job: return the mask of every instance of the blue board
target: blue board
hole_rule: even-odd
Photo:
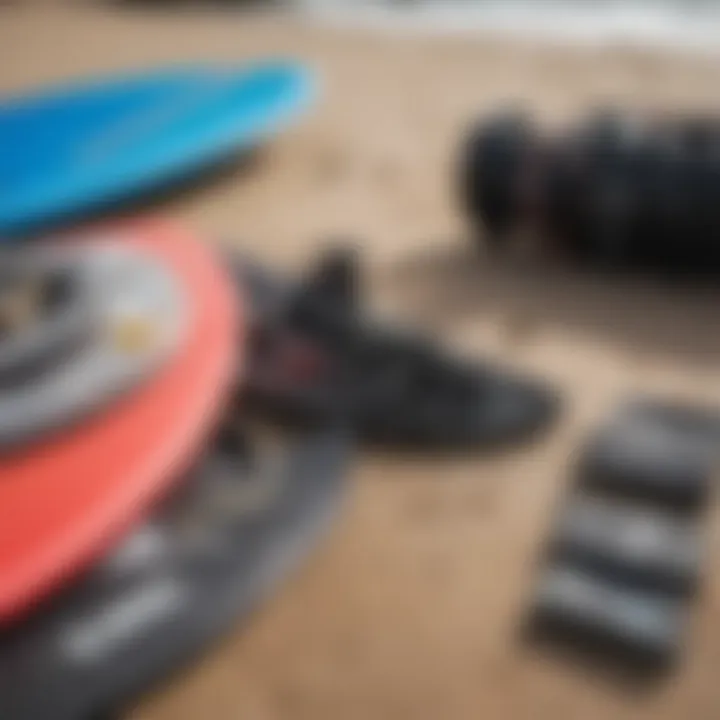
[[[295,119],[312,101],[313,83],[309,71],[294,62],[275,61],[237,67],[199,66],[169,69],[138,75],[104,78],[31,95],[0,100],[0,238],[8,239],[153,190],[240,151],[252,148]]]

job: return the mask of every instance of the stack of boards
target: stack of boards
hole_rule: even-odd
[[[589,441],[580,459],[574,484],[560,510],[533,603],[530,628],[545,639],[568,641],[576,648],[591,649],[595,658],[622,660],[644,677],[669,668],[679,655],[687,624],[690,601],[700,582],[703,553],[702,521],[718,459],[717,448],[720,437],[720,417],[705,410],[640,399],[626,403]]]
[[[252,608],[309,550],[340,500],[350,445],[343,433],[317,430],[286,441],[249,434],[227,399],[235,395],[245,367],[245,306],[243,290],[208,245],[180,227],[159,220],[111,224],[18,246],[6,254],[0,274],[0,715],[15,720],[80,720],[120,709],[154,680],[177,667]],[[0,236],[9,241],[130,198],[258,143],[295,117],[311,97],[307,72],[295,65],[275,62],[247,68],[187,68],[79,85],[0,103]]]
[[[390,445],[466,447],[522,438],[549,424],[557,404],[551,392],[484,367],[467,367],[433,348],[367,322],[351,297],[353,266],[334,262],[297,287],[236,258],[219,260],[208,246],[177,226],[150,221],[118,224],[14,248],[0,273],[0,615],[0,717],[16,720],[78,720],[119,709],[155,678],[173,669],[250,609],[306,554],[337,508],[351,451],[350,435],[373,441],[379,426]],[[313,97],[309,72],[293,63],[276,61],[244,67],[190,67],[84,83],[0,102],[0,238],[9,242],[105,211],[253,147],[296,118]],[[300,410],[291,441],[251,434],[237,412],[252,398],[258,406]],[[269,336],[279,341],[268,358],[257,354]],[[264,365],[278,370],[267,384]],[[308,376],[308,358],[318,361]],[[341,314],[325,312],[339,304]]]
[[[174,225],[145,221],[22,248],[4,269],[3,310],[37,292],[36,317],[24,327],[6,326],[0,340],[0,576],[0,717],[80,719],[121,705],[156,678],[176,667],[253,607],[309,549],[340,499],[349,446],[342,434],[318,431],[287,442],[255,442],[225,408],[244,365],[243,305],[238,290],[210,248]]]

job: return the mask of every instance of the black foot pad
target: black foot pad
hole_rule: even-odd
[[[553,542],[553,555],[608,575],[618,581],[641,585],[650,590],[668,591],[679,595],[691,593],[697,584],[701,562],[702,540],[700,531],[693,522],[666,513],[613,500],[577,493],[562,511]]]
[[[245,384],[244,400],[278,418],[294,422],[347,425],[366,442],[392,447],[433,450],[460,449],[520,441],[547,427],[557,416],[559,404],[556,394],[541,385],[486,365],[460,362],[429,342],[394,329],[382,328],[364,321],[359,304],[359,273],[356,260],[350,253],[337,252],[321,261],[319,270],[310,279],[293,286],[278,280],[251,263],[231,258],[242,286],[250,292],[254,323],[248,377]]]
[[[186,484],[152,520],[132,534],[117,551],[66,594],[0,639],[0,717],[15,720],[80,720],[121,707],[159,678],[192,659],[194,654],[248,613],[307,553],[332,516],[343,493],[345,469],[350,457],[350,442],[338,433],[319,433],[299,441],[288,451],[266,448],[264,453],[251,453],[242,435],[228,430]]]
[[[642,673],[668,667],[677,655],[686,620],[685,604],[677,598],[649,593],[611,582],[604,578],[569,565],[554,565],[543,573],[535,598],[533,616],[533,631],[541,636],[545,633],[566,640],[577,647],[595,651],[608,657],[622,658],[630,666]]]
[[[581,470],[582,482],[608,492],[620,493],[670,505],[675,509],[698,507],[706,497],[720,451],[720,414],[715,415],[709,411],[648,401],[636,401],[627,404],[591,442],[585,452]]]
[[[649,669],[666,668],[677,658],[692,597],[699,584],[704,543],[700,526],[701,513],[717,463],[720,434],[720,416],[709,411],[643,400],[628,403],[589,442],[577,468],[577,476],[568,501],[563,504],[547,553],[531,615],[533,629],[540,628],[545,639],[566,640],[594,649],[621,650],[621,656]]]

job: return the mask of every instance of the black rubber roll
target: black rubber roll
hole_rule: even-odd
[[[489,230],[489,239],[499,244],[513,228],[528,230],[544,245],[577,262],[602,269],[642,269],[664,274],[716,274],[720,269],[720,125],[717,117],[647,116],[616,109],[605,109],[573,123],[560,132],[544,134],[517,115],[501,115],[480,121],[463,143],[459,161],[459,196],[472,227]]]
[[[339,432],[321,432],[299,438],[286,448],[273,446],[257,450],[242,433],[228,429],[182,488],[153,519],[132,533],[122,546],[68,592],[37,612],[31,619],[0,637],[0,717],[4,720],[86,720],[122,707],[160,678],[192,659],[201,649],[244,617],[307,555],[334,515],[342,498],[351,447],[348,437]]]
[[[490,232],[489,239],[494,239],[510,228],[517,220],[521,208],[519,204],[518,185],[531,143],[531,128],[523,115],[507,113],[474,126],[469,133],[461,151],[459,162],[459,192],[463,208],[476,223],[482,223]]]

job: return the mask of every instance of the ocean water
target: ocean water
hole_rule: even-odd
[[[296,0],[302,9],[327,22],[365,26],[388,31],[469,34],[485,31],[536,38],[593,44],[620,43],[634,45],[661,45],[720,52],[720,0]]]

